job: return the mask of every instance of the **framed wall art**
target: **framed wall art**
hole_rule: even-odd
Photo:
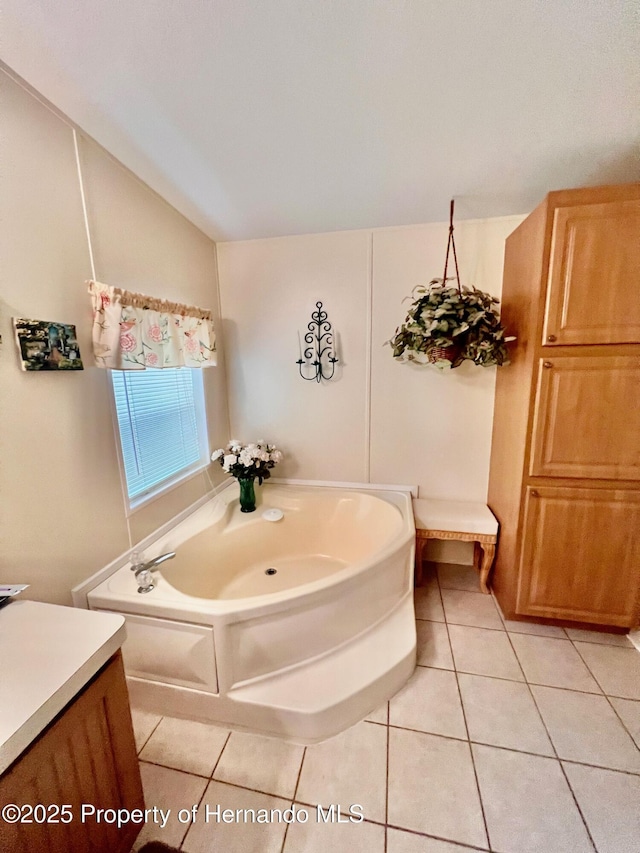
[[[84,370],[76,334],[76,326],[57,322],[17,318],[12,318],[23,371]]]

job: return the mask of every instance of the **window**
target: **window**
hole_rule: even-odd
[[[134,371],[111,371],[125,478],[130,507],[138,506],[147,499],[208,464],[208,451],[202,369],[177,368]]]

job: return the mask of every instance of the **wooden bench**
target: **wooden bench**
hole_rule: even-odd
[[[474,543],[474,565],[480,572],[479,581],[481,591],[488,594],[489,590],[487,583],[495,555],[498,527],[498,522],[487,506],[481,503],[448,501],[425,499],[413,499],[413,507],[416,530],[415,585],[419,586],[422,581],[422,566],[424,545],[428,539],[454,540]]]

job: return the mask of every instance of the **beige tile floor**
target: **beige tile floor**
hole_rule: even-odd
[[[472,567],[434,566],[416,595],[418,667],[406,687],[364,721],[327,742],[307,748],[211,725],[157,716],[134,709],[134,723],[147,805],[172,810],[165,829],[149,824],[133,849],[154,837],[190,853],[459,853],[472,850],[518,853],[634,853],[640,852],[640,655],[624,637],[503,621],[491,597],[480,594]],[[307,822],[256,824],[205,822],[205,809],[219,805],[221,809],[303,809],[308,815]],[[341,805],[343,817],[353,803],[362,805],[364,822],[317,822],[317,806]],[[179,809],[192,810],[196,805],[196,822],[185,812],[177,819]]]

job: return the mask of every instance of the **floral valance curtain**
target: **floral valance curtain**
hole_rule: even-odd
[[[93,305],[93,347],[96,366],[121,370],[142,370],[148,368],[205,367],[216,364],[216,344],[211,312],[199,308],[156,299],[96,282],[90,280],[88,287]]]

